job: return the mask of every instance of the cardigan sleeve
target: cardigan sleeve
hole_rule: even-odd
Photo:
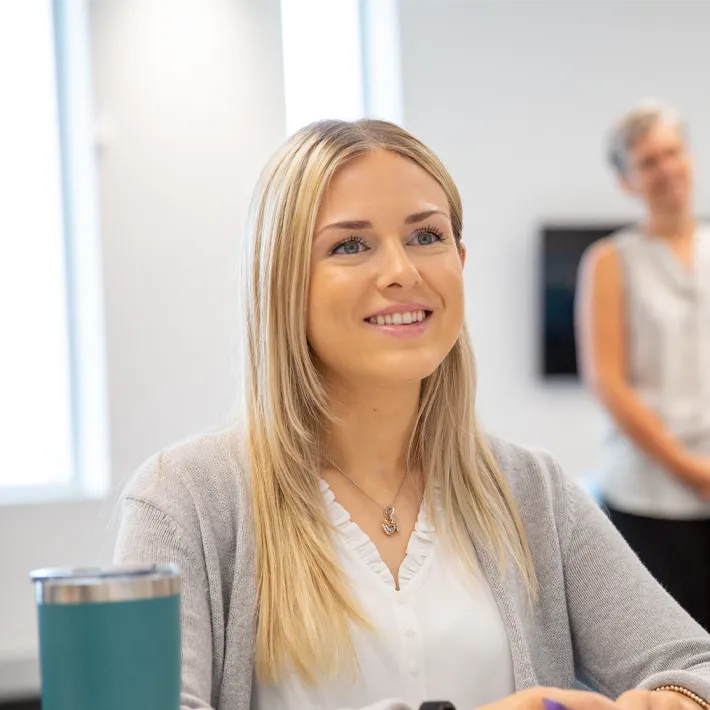
[[[208,585],[203,559],[174,520],[163,511],[151,503],[132,497],[126,497],[122,504],[122,516],[114,558],[116,564],[130,564],[171,562],[179,565],[182,579],[181,590],[181,620],[182,654],[180,710],[211,710],[210,698],[212,687],[212,633],[207,589]]]
[[[630,689],[654,689],[667,684],[681,685],[705,699],[710,699],[710,635],[686,613],[649,573],[600,508],[553,463],[555,477],[567,492],[566,529],[562,540],[565,587],[577,675],[582,681],[612,697]]]

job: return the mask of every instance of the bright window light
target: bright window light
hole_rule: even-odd
[[[0,351],[0,504],[38,502],[59,498],[105,495],[109,482],[107,415],[100,244],[98,226],[94,131],[90,83],[88,0],[0,0],[0,85],[3,91],[3,107],[0,113],[0,321],[3,330]]]
[[[0,348],[0,486],[29,486],[70,483],[74,471],[72,439],[72,421],[68,306],[62,202],[59,125],[58,121],[52,4],[50,0],[5,0],[0,3],[0,84],[3,88],[3,107],[0,118],[0,305],[3,344]]]
[[[398,9],[397,0],[281,0],[284,73],[287,130],[289,134],[312,121],[328,118],[353,120],[366,116],[388,120],[403,125]]]
[[[286,116],[288,134],[313,121],[330,118],[354,120],[365,115],[361,26],[361,8],[359,0],[281,0]]]

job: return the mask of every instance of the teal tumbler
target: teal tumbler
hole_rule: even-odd
[[[181,650],[180,639],[180,577],[178,568],[173,564],[99,569],[53,569],[37,570],[30,575],[37,592],[43,710],[179,710]]]

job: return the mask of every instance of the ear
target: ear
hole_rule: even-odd
[[[465,264],[466,258],[466,254],[467,254],[465,245],[461,242],[459,245],[459,254],[462,266],[462,268]]]

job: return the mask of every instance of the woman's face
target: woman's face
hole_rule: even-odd
[[[307,332],[309,342],[327,379],[351,382],[381,382],[385,384],[419,381],[431,374],[446,356],[459,336],[464,318],[462,267],[466,253],[457,249],[451,225],[448,202],[441,186],[424,170],[410,160],[383,150],[374,150],[347,163],[332,179],[318,214],[312,246]]]
[[[653,211],[674,213],[687,210],[691,201],[692,181],[692,161],[682,134],[677,127],[668,123],[658,122],[648,130],[629,152],[627,170],[622,179],[622,183],[626,190],[639,198]]]

